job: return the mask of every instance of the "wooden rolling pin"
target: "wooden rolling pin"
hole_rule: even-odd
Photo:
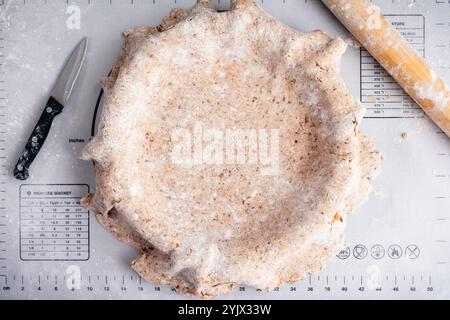
[[[430,68],[426,62],[381,14],[379,8],[373,5],[367,0],[321,0],[346,27],[400,85],[422,108],[439,127],[450,137],[450,92],[446,87],[444,81],[438,77]]]

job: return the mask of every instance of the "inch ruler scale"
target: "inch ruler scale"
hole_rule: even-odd
[[[129,28],[145,25],[155,25],[175,7],[191,7],[195,1],[129,0],[0,0],[0,289],[0,299],[33,298],[77,299],[84,298],[183,298],[168,287],[145,283],[128,265],[137,256],[132,249],[114,239],[79,203],[80,196],[95,187],[92,164],[77,159],[81,148],[90,139],[94,108],[100,89],[99,80],[109,72],[122,44],[121,33]],[[378,178],[369,201],[350,219],[345,245],[331,264],[320,274],[315,274],[296,284],[288,284],[270,293],[240,286],[223,298],[296,299],[373,298],[377,299],[402,298],[450,298],[450,235],[450,142],[445,136],[402,91],[364,49],[349,47],[342,60],[342,72],[349,90],[369,108],[361,130],[373,139],[385,158],[382,175]],[[438,73],[450,81],[450,40],[450,3],[438,0],[374,0],[391,22],[426,58]],[[82,36],[88,36],[91,44],[86,64],[70,105],[54,124],[51,134],[33,167],[32,175],[26,184],[13,180],[11,170],[60,68],[70,51]],[[323,29],[329,34],[349,38],[349,34],[318,0],[259,0],[259,4],[274,17],[300,31]],[[215,1],[218,8],[227,9],[229,1]]]
[[[0,278],[6,278],[7,258],[8,254],[7,249],[7,241],[6,239],[8,222],[7,218],[6,197],[6,181],[5,177],[7,176],[6,153],[6,126],[7,116],[6,99],[5,72],[3,68],[5,61],[4,50],[5,52],[5,26],[0,20]]]

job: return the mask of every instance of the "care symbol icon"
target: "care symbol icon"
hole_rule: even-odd
[[[383,258],[385,255],[385,248],[381,245],[377,244],[373,246],[372,245],[371,252],[371,256],[375,259],[379,260]]]
[[[344,260],[346,259],[350,256],[351,252],[350,247],[346,247],[346,248],[339,250],[341,251],[337,254],[337,258],[342,259],[340,260]]]
[[[420,250],[418,246],[416,245],[409,245],[406,247],[405,254],[409,259],[413,260],[418,258],[420,254]]]
[[[364,259],[367,255],[368,251],[366,247],[360,243],[353,248],[353,254],[355,258],[360,260]]]
[[[402,256],[403,252],[402,248],[398,245],[394,245],[396,244],[392,245],[391,245],[388,250],[388,254],[391,259],[398,259]]]

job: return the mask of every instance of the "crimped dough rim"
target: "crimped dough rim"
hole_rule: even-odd
[[[99,220],[119,238],[134,245],[141,253],[141,258],[132,265],[146,279],[175,286],[180,292],[203,296],[215,295],[228,291],[236,282],[270,290],[286,281],[294,281],[322,268],[340,246],[348,215],[367,198],[371,181],[376,174],[380,157],[372,148],[371,143],[357,132],[357,125],[361,119],[364,109],[347,91],[339,71],[339,60],[346,47],[343,40],[330,38],[322,32],[299,33],[269,17],[252,1],[235,1],[230,12],[218,14],[202,1],[193,9],[174,11],[159,28],[137,28],[126,33],[126,43],[110,77],[103,82],[107,93],[99,133],[83,151],[83,158],[95,160],[96,168],[96,193],[85,198],[82,203],[99,215]],[[220,35],[209,41],[218,43],[231,52],[241,48],[235,43],[249,43],[256,60],[265,65],[256,71],[278,77],[280,68],[287,77],[279,87],[298,99],[289,103],[277,96],[279,104],[287,108],[298,108],[299,128],[302,143],[308,146],[297,154],[298,146],[282,145],[281,175],[286,176],[274,182],[255,177],[251,170],[246,172],[249,176],[228,184],[229,191],[253,179],[271,195],[267,198],[262,195],[254,203],[269,212],[261,221],[256,213],[247,214],[248,221],[242,224],[211,214],[217,206],[210,204],[203,215],[193,217],[193,210],[181,211],[175,219],[171,210],[167,216],[160,213],[161,207],[150,208],[144,200],[130,196],[130,190],[142,172],[145,177],[140,182],[147,190],[157,190],[147,185],[165,185],[163,180],[151,179],[145,166],[138,164],[130,167],[130,159],[156,154],[147,150],[139,151],[143,133],[135,128],[144,128],[149,120],[169,126],[171,121],[160,121],[171,109],[160,108],[149,100],[158,101],[177,90],[160,92],[147,90],[151,93],[134,92],[139,82],[144,89],[155,88],[152,72],[166,70],[174,73],[176,79],[187,79],[186,71],[172,69],[172,61],[164,59],[164,52],[176,52],[193,42],[193,32],[206,33],[210,30],[220,30],[223,26],[238,25],[231,32],[242,31],[226,38],[227,44],[222,44]],[[292,193],[281,191],[283,197],[278,198],[274,207],[263,207],[278,194],[269,188],[271,184],[278,183],[280,190],[286,186],[294,185]],[[254,109],[254,104],[241,109],[257,119],[250,124],[265,124]],[[233,86],[234,82],[226,78],[222,80],[249,99],[252,93]],[[315,104],[305,83],[320,97],[321,106]],[[205,86],[191,94],[194,101],[204,95]],[[185,102],[186,88],[180,85],[178,100]],[[295,127],[290,119],[281,117],[283,125],[290,129]],[[236,205],[237,217],[245,214],[246,207]],[[270,61],[271,55],[260,52],[274,50],[278,60]],[[193,69],[198,79],[203,80],[202,69]],[[283,138],[297,141],[298,135],[290,133]],[[228,191],[226,187],[219,197],[228,198]],[[307,161],[300,166],[291,168],[296,161]],[[252,38],[246,34],[241,30],[253,30]],[[270,47],[266,51],[257,46],[262,43]],[[145,220],[134,218],[138,210]],[[159,259],[165,260],[164,269],[157,263]],[[226,239],[227,230],[232,230],[232,236]],[[270,112],[271,104],[261,104]],[[166,192],[150,192],[161,197]],[[223,104],[217,107],[217,112],[224,110]],[[204,117],[201,110],[193,116]],[[152,145],[164,144],[157,139]],[[257,23],[260,29],[255,29],[252,23]],[[189,52],[198,53],[193,47]],[[268,94],[263,90],[261,98]],[[162,65],[153,65],[155,60]],[[212,174],[211,180],[218,179]],[[202,173],[209,172],[207,167]]]

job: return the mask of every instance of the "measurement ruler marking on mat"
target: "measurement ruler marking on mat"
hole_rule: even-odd
[[[6,77],[3,69],[4,65],[5,55],[4,51],[6,34],[4,31],[3,21],[0,21],[0,275],[5,275],[7,270],[7,245],[6,232],[8,225],[8,215],[6,205],[6,178],[7,171],[6,160],[6,141],[7,137],[6,134],[7,110],[6,106],[7,100],[7,95],[5,82]]]
[[[34,0],[0,0],[0,6],[4,5],[8,2],[16,2],[16,4],[29,5],[43,5],[50,5],[55,3],[59,1],[67,5],[109,5],[111,6],[120,4],[121,5],[125,4],[134,5],[158,5],[162,3],[165,5],[175,5],[184,4],[188,3],[193,5],[195,2],[195,0],[173,0],[169,1],[163,0],[130,0],[126,1],[122,0],[39,0],[42,2],[38,3],[38,1]],[[225,5],[230,2],[226,0],[212,0],[216,5],[221,6]],[[302,0],[302,3],[307,4],[319,0]],[[264,0],[257,0],[255,1],[261,5],[264,5],[266,1]],[[281,5],[286,4],[286,0],[277,0]]]
[[[151,284],[144,281],[138,275],[132,274],[108,275],[80,274],[77,278],[74,274],[64,275],[41,275],[16,275],[4,277],[4,281],[0,280],[0,289],[3,288],[3,294],[14,293],[24,294],[31,293],[36,294],[48,292],[48,290],[75,294],[96,294],[103,292],[119,295],[127,293],[135,294],[154,293],[169,293],[175,290],[169,287]],[[377,276],[371,275],[314,275],[295,285],[287,285],[276,289],[271,293],[275,296],[280,293],[287,292],[294,295],[311,296],[318,294],[337,294],[341,295],[356,294],[363,296],[369,294],[375,294],[381,297],[383,292],[395,295],[407,294],[412,295],[418,294],[422,296],[433,293],[436,289],[433,284],[431,275],[381,275]],[[253,294],[258,293],[264,295],[264,291],[250,287],[238,286],[235,291],[236,294]]]

